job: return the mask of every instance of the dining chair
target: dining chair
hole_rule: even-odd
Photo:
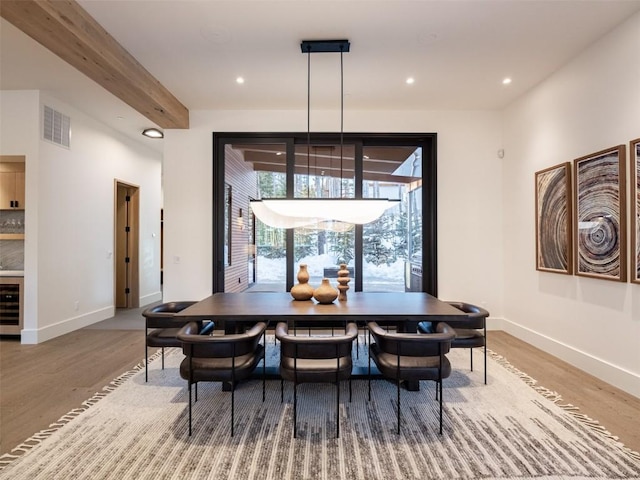
[[[297,386],[301,383],[336,383],[336,438],[339,438],[340,429],[339,418],[340,392],[340,382],[349,379],[349,402],[352,396],[351,376],[352,370],[352,354],[353,342],[358,334],[358,326],[352,322],[347,323],[344,334],[325,335],[319,336],[289,334],[287,322],[278,322],[275,334],[280,342],[281,401],[284,401],[284,380],[293,382],[294,389],[293,420],[294,428],[293,437],[297,438]]]
[[[487,336],[486,325],[486,321],[490,314],[488,311],[481,307],[469,303],[456,301],[447,301],[445,302],[467,314],[467,319],[462,321],[456,321],[453,325],[456,335],[451,345],[452,348],[468,348],[470,351],[470,370],[473,371],[473,348],[484,347],[484,383],[487,384],[487,353],[486,342]],[[424,333],[428,333],[431,329],[430,322],[421,322],[418,326],[419,330]]]
[[[395,380],[397,389],[397,433],[400,434],[401,418],[401,406],[400,385],[401,381],[408,381],[431,380],[436,382],[436,397],[439,401],[439,431],[442,435],[442,419],[443,399],[442,380],[449,377],[451,372],[451,365],[446,355],[449,351],[455,334],[452,328],[447,324],[443,322],[437,324],[434,333],[427,334],[387,332],[375,322],[371,322],[367,325],[373,338],[369,347],[368,378],[368,397],[371,401],[371,361],[373,360],[381,374],[387,378]]]
[[[192,385],[196,385],[196,402],[197,400],[197,382],[229,382],[231,393],[231,436],[234,436],[235,389],[238,382],[248,378],[262,360],[262,401],[265,401],[265,388],[266,368],[264,339],[267,326],[266,322],[258,322],[244,333],[225,335],[201,335],[200,328],[197,322],[190,322],[181,329],[177,336],[182,345],[185,358],[180,365],[180,376],[188,381],[189,401],[188,415],[189,419],[189,437],[192,433]],[[262,337],[264,344],[259,344]]]
[[[145,319],[145,382],[148,381],[148,347],[161,348],[162,362],[162,369],[164,369],[164,351],[165,347],[180,347],[181,343],[177,338],[177,334],[181,327],[192,320],[187,318],[181,319],[176,319],[174,315],[196,303],[195,301],[181,301],[164,303],[150,307],[144,310],[142,314]]]

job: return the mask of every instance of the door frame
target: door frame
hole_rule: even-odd
[[[116,179],[114,179],[114,253],[113,257],[114,265],[114,307],[119,308],[139,308],[139,226],[140,222],[139,215],[139,186]],[[123,202],[123,195],[130,196],[129,205],[128,219],[129,223],[128,246],[124,225],[126,225],[127,215]],[[129,263],[124,261],[128,249]],[[125,288],[130,289],[125,294]]]

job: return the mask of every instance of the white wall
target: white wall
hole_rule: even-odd
[[[25,241],[25,270],[31,273],[24,278],[24,312],[25,326],[35,328],[38,309],[37,243],[38,231],[38,172],[40,139],[39,134],[39,119],[40,95],[38,91],[0,91],[0,155],[25,155],[26,180]]]
[[[351,111],[345,106],[345,131],[362,132],[436,132],[438,136],[439,297],[464,300],[486,305],[494,317],[500,317],[503,284],[502,245],[502,163],[497,156],[497,150],[501,148],[500,114],[496,112],[433,112],[415,111],[403,112]],[[306,130],[306,111],[191,111],[189,131],[165,131],[164,185],[165,231],[164,300],[199,300],[211,294],[212,282],[212,132],[285,132]],[[336,131],[336,112],[312,112],[312,131]]]
[[[140,304],[144,305],[160,299],[160,220],[161,198],[161,155],[88,117],[80,111],[49,96],[32,92],[6,92],[2,93],[2,115],[9,118],[29,112],[24,127],[28,134],[12,139],[14,125],[4,120],[2,124],[2,154],[27,154],[25,273],[26,293],[25,324],[22,333],[22,343],[37,343],[112,316],[114,312],[114,183],[117,179],[140,187],[140,265],[139,280]],[[67,149],[41,140],[40,112],[45,104],[71,117],[71,148]]]
[[[640,137],[640,65],[637,61],[640,42],[640,13],[591,47],[504,112],[505,159],[504,208],[505,318],[506,330],[635,395],[640,397],[640,285],[535,271],[534,172],[619,144],[628,145],[629,140]]]

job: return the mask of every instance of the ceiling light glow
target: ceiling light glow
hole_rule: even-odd
[[[239,84],[244,84],[245,81],[243,77],[242,78],[241,76],[236,78],[236,82]]]
[[[502,85],[507,85],[511,84],[512,80],[511,78],[507,77],[508,78],[504,78],[502,82],[504,84]]]
[[[413,77],[409,77],[406,79],[406,83],[409,85],[413,84],[415,83],[415,79]]]

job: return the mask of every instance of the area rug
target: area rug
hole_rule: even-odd
[[[349,403],[347,383],[342,384],[340,410],[340,438],[335,438],[335,385],[309,384],[298,387],[298,438],[293,438],[291,384],[285,383],[285,401],[281,404],[279,380],[267,380],[266,401],[262,403],[262,382],[251,379],[237,387],[235,437],[230,437],[230,394],[215,383],[201,384],[193,412],[193,436],[187,436],[187,389],[177,370],[183,354],[177,348],[167,352],[163,371],[157,358],[150,362],[148,384],[144,380],[144,366],[126,373],[79,408],[0,459],[0,477],[15,479],[154,479],[386,479],[640,479],[640,455],[622,446],[603,428],[562,403],[559,396],[536,385],[535,381],[492,352],[488,361],[488,384],[484,386],[482,367],[470,373],[468,351],[454,350],[449,355],[455,371],[444,383],[444,434],[438,434],[438,414],[434,383],[421,381],[420,392],[402,391],[402,434],[396,435],[396,385],[381,379],[372,381],[372,402],[367,401],[367,380],[353,380],[353,399]],[[268,342],[269,362],[278,356],[272,339]],[[360,361],[366,363],[365,347],[360,343]],[[475,349],[476,364],[481,366],[481,349]]]

